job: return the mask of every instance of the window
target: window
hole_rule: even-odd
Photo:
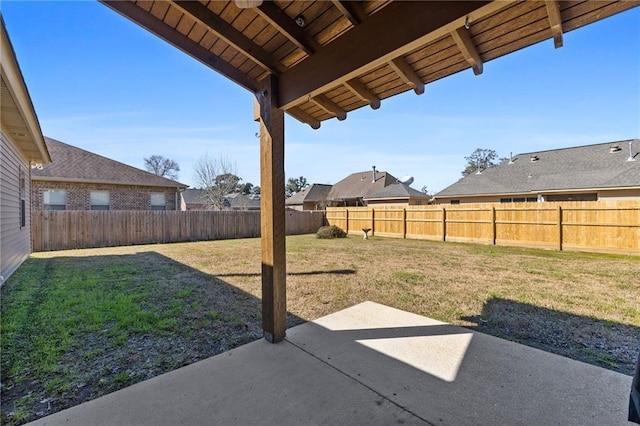
[[[67,197],[66,190],[47,189],[43,191],[43,210],[66,210],[66,203]]]
[[[165,193],[151,193],[150,200],[151,198],[151,210],[155,210],[162,211],[166,210],[166,197]]]
[[[19,194],[20,224],[20,228],[26,227],[26,179],[25,172],[21,166],[19,172]]]
[[[451,200],[450,204],[453,205],[458,205],[460,204],[460,200]]]
[[[110,195],[108,191],[90,191],[90,209],[93,210],[103,210],[101,211],[109,210]]]

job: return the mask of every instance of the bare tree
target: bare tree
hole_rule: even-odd
[[[239,192],[241,188],[240,182],[241,180],[237,175],[237,165],[226,156],[214,157],[207,153],[198,159],[194,167],[194,179],[197,186],[203,189],[203,200],[208,209],[219,210],[224,210],[228,203],[227,199],[228,195]]]
[[[148,158],[144,158],[144,161],[146,170],[158,176],[169,178],[174,180],[178,178],[178,173],[180,170],[178,163],[173,160],[164,157],[160,155],[153,155]]]

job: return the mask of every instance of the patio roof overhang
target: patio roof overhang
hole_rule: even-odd
[[[553,39],[556,48],[563,46],[563,33],[570,31],[639,5],[640,1],[437,1],[422,2],[378,0],[346,1],[276,1],[246,0],[224,1],[139,1],[101,0],[105,4],[256,95],[261,131],[261,158],[263,277],[263,326],[267,340],[278,341],[285,337],[286,301],[286,268],[284,234],[284,112],[316,129],[322,121],[333,118],[345,120],[348,112],[366,106],[378,109],[384,99],[411,90],[419,95],[425,93],[425,85],[469,68],[477,75],[483,73],[483,63],[547,39]]]

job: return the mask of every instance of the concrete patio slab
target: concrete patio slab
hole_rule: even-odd
[[[531,424],[542,425],[627,425],[626,416],[631,377],[374,303],[367,302],[288,330],[287,341],[275,345],[258,341],[41,419],[31,425],[203,425],[207,424],[270,425],[360,425],[416,424],[475,425]]]
[[[626,418],[632,377],[536,349],[371,302],[366,302],[289,330],[288,340],[370,388],[374,389],[386,398],[432,424],[461,425],[628,425]]]

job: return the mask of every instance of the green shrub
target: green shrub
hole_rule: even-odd
[[[334,225],[330,226],[323,226],[318,229],[316,236],[316,238],[322,239],[345,238],[346,236],[346,232],[337,226]]]

